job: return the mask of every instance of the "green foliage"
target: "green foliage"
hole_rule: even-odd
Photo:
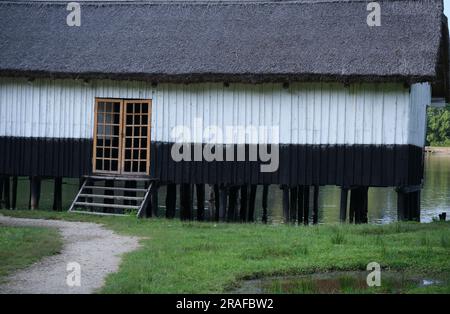
[[[427,145],[432,146],[450,146],[450,105],[443,108],[436,108],[430,107],[427,111],[428,121],[427,138],[426,136]]]

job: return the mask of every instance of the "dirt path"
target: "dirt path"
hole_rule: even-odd
[[[0,293],[91,293],[103,286],[106,275],[117,271],[120,261],[120,255],[138,248],[138,238],[134,237],[120,236],[98,224],[92,223],[34,219],[13,218],[0,215],[0,225],[15,226],[55,227],[59,229],[63,238],[64,244],[61,254],[47,257],[25,269],[19,271],[6,279],[6,283],[0,285]],[[81,267],[81,286],[69,287],[66,282],[66,278],[69,273],[66,269],[69,262],[78,262]]]

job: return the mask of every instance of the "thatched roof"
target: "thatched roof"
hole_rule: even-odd
[[[81,2],[81,27],[67,27],[66,22],[66,2],[0,2],[0,75],[36,75],[58,77],[103,77],[123,79],[144,79],[154,81],[178,81],[182,82],[209,81],[248,82],[318,80],[341,81],[400,81],[412,82],[434,80],[439,76],[438,66],[442,40],[443,10],[442,0],[379,0],[382,10],[382,27],[369,27],[366,22],[368,1],[354,0],[235,1],[187,1],[131,2]]]

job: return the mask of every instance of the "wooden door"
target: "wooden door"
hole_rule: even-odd
[[[150,141],[151,101],[145,100],[126,100],[124,103],[124,137],[122,153],[122,173],[127,174],[149,174],[150,146]]]
[[[150,148],[151,106],[151,100],[96,99],[95,105],[94,130],[93,173],[108,174],[149,175]]]
[[[121,156],[120,152],[122,145],[121,127],[122,125],[122,113],[123,101],[115,99],[96,99],[94,123],[94,130],[93,173],[106,173],[119,174],[121,171]]]

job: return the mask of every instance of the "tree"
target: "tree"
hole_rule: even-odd
[[[450,105],[445,106],[447,107],[441,108],[437,108],[429,107],[427,110],[428,121],[427,132],[427,138],[426,136],[427,145],[432,146],[450,146]]]

